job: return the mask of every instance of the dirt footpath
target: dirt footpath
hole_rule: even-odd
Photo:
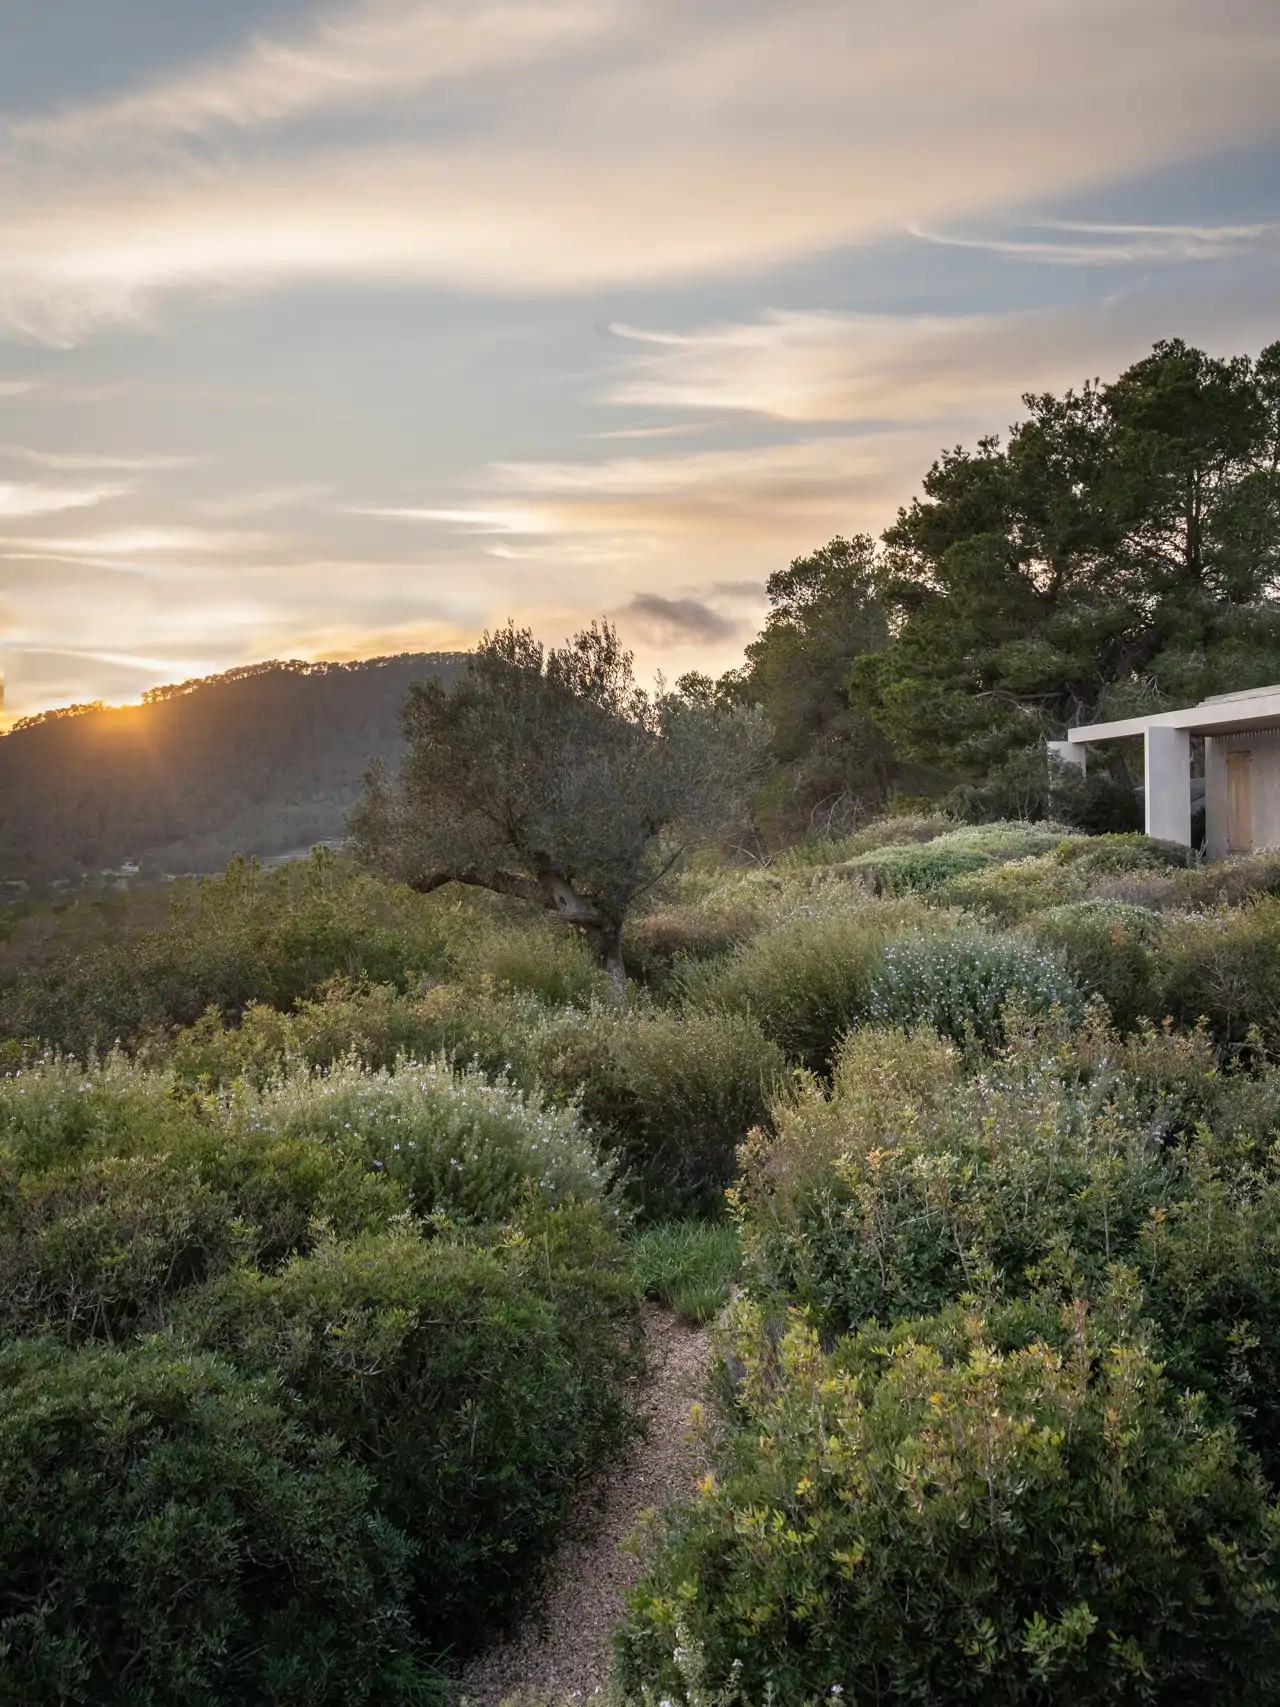
[[[687,1488],[696,1470],[687,1436],[691,1408],[700,1393],[707,1362],[707,1331],[682,1325],[669,1311],[648,1305],[644,1324],[651,1362],[651,1377],[640,1405],[650,1431],[617,1466],[583,1490],[567,1523],[566,1538],[551,1557],[526,1619],[505,1641],[477,1656],[463,1673],[463,1707],[499,1707],[510,1698],[535,1702],[584,1701],[608,1679],[611,1633],[622,1618],[622,1592],[638,1571],[638,1560],[619,1548],[645,1509],[658,1506]]]

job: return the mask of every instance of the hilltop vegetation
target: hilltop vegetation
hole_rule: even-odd
[[[357,801],[365,769],[375,758],[394,759],[401,749],[398,712],[411,680],[452,680],[459,660],[450,654],[410,654],[352,664],[268,663],[151,691],[138,707],[88,706],[19,721],[0,741],[0,881],[22,881],[41,893],[57,879],[73,884],[130,859],[150,874],[220,871],[237,854],[266,856],[343,837],[346,814]]]

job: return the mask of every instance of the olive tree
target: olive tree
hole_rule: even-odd
[[[580,929],[620,996],[626,990],[620,946],[623,921],[636,900],[672,869],[692,843],[724,832],[741,817],[769,734],[759,711],[719,705],[693,681],[680,692],[648,694],[635,683],[631,659],[608,622],[579,633],[564,648],[545,650],[528,630],[508,626],[485,637],[451,691],[432,681],[412,684],[400,716],[408,747],[397,777],[375,764],[348,826],[354,850],[371,868],[425,893],[455,881],[532,901]]]

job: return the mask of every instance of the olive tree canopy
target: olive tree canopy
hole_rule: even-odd
[[[581,929],[618,989],[625,988],[620,946],[622,922],[634,901],[675,865],[689,844],[724,831],[740,818],[769,734],[759,711],[719,706],[697,690],[649,695],[635,684],[631,659],[607,622],[580,633],[564,648],[545,650],[529,631],[510,625],[484,639],[451,692],[430,681],[412,685],[401,714],[408,747],[397,778],[375,765],[348,826],[355,851],[372,868],[426,892],[456,881],[531,900]]]

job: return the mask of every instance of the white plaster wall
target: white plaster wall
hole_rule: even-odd
[[[1252,752],[1251,778],[1254,849],[1280,846],[1280,730],[1268,729],[1206,738],[1206,830],[1208,855],[1212,860],[1226,857],[1227,804],[1225,755],[1230,751],[1245,750]]]

